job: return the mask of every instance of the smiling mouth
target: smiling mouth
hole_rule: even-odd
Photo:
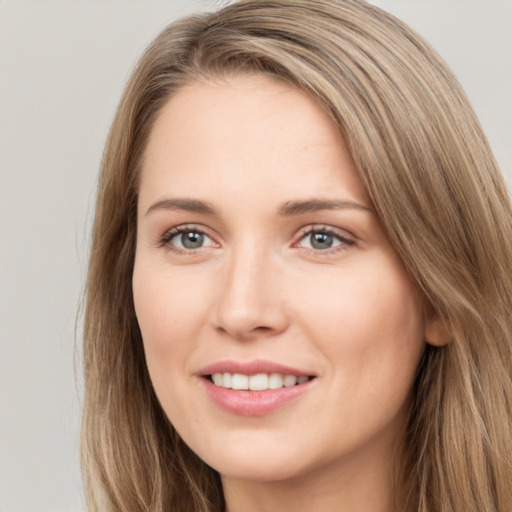
[[[216,372],[205,377],[216,386],[228,389],[238,390],[259,391],[274,390],[292,387],[307,383],[315,377],[303,375],[299,376],[290,374],[270,373],[260,373],[252,375],[240,374],[242,373]]]

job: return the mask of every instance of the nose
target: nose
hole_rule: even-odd
[[[276,335],[286,330],[289,324],[289,316],[287,312],[281,286],[281,273],[272,256],[247,244],[249,246],[233,252],[227,259],[225,270],[220,277],[222,282],[219,288],[218,299],[213,311],[213,320],[216,329],[230,335],[235,339],[242,340]]]

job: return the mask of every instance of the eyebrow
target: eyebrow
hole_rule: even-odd
[[[289,201],[282,204],[278,209],[278,214],[285,217],[299,215],[312,212],[325,210],[344,209],[354,209],[373,212],[373,209],[364,205],[350,201],[326,199],[310,199],[312,200]],[[205,215],[216,216],[220,215],[211,203],[200,200],[185,198],[170,198],[158,201],[149,207],[145,215],[157,210],[179,210],[192,212]]]
[[[178,198],[174,199],[164,199],[153,204],[147,209],[145,216],[156,210],[162,209],[167,210],[181,210],[193,212],[206,215],[218,216],[218,214],[214,207],[209,203],[204,201],[184,198],[185,199]]]
[[[372,212],[374,211],[372,208],[352,201],[336,200],[332,200],[310,199],[312,200],[298,201],[288,201],[281,206],[278,211],[279,215],[284,216],[293,216],[323,210],[346,209],[354,209]]]

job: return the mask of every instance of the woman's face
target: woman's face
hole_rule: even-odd
[[[333,469],[376,464],[386,468],[406,418],[411,388],[424,343],[424,324],[419,293],[386,237],[366,195],[346,147],[329,118],[306,94],[269,78],[248,76],[182,88],[165,106],[154,125],[143,162],[138,209],[138,230],[133,286],[135,306],[153,386],[165,412],[187,445],[226,479],[285,480]]]

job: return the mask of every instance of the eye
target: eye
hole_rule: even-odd
[[[214,241],[208,235],[198,228],[186,227],[177,227],[167,232],[160,241],[160,245],[168,247],[170,250],[178,252],[195,250],[216,245]]]
[[[355,242],[329,228],[313,228],[315,229],[310,229],[303,234],[297,245],[300,247],[317,251],[326,251],[340,247],[353,246]]]
[[[196,249],[202,247],[205,241],[205,234],[195,231],[186,231],[173,236],[170,241],[172,242],[174,246],[187,249]]]

